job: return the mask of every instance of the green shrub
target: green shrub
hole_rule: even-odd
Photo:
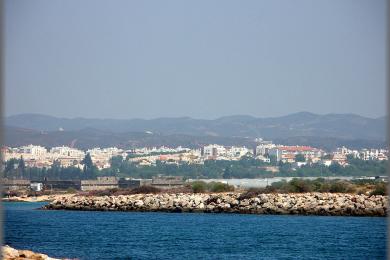
[[[387,195],[387,184],[382,182],[383,183],[378,183],[376,184],[374,190],[369,194],[372,195]]]
[[[329,192],[334,193],[352,193],[356,191],[356,190],[355,186],[350,183],[349,183],[345,181],[334,181],[336,182],[332,182],[330,186]]]
[[[71,187],[67,189],[66,192],[66,193],[71,194],[77,193],[77,190]]]
[[[162,192],[162,190],[156,187],[145,185],[147,186],[142,186],[135,188],[130,191],[130,194],[139,194],[158,193]]]
[[[288,185],[288,191],[291,192],[297,192],[301,193],[314,191],[313,190],[313,186],[310,181],[307,181],[300,179],[295,178],[289,182]]]
[[[276,190],[280,190],[285,189],[288,183],[284,180],[281,181],[272,183],[271,186],[267,186],[267,187],[271,187],[275,189]]]
[[[213,192],[225,192],[234,191],[234,186],[219,182],[214,182],[206,183],[202,181],[196,181],[191,183],[192,192],[196,193]]]
[[[307,180],[295,178],[288,182],[284,181],[275,182],[265,188],[261,190],[261,193],[293,193],[316,192],[346,193],[364,194],[368,191],[372,190],[372,195],[378,195],[387,194],[386,183],[382,182],[372,182],[372,180],[366,181],[360,181],[330,180],[326,180],[322,178],[318,178],[314,180]],[[250,189],[247,193],[242,196],[253,196],[257,193]],[[255,191],[259,193],[260,191]]]
[[[195,193],[203,193],[207,191],[207,184],[205,182],[201,181],[195,181],[197,182],[193,182],[191,186],[192,187],[192,191]]]
[[[271,192],[275,190],[276,189],[271,186],[269,186],[265,188],[251,188],[247,190],[247,191],[243,193],[239,196],[239,200],[248,199],[256,197],[260,194],[269,193],[273,193]]]
[[[332,185],[328,182],[325,182],[321,184],[316,191],[321,192],[330,192],[331,186]]]
[[[208,184],[209,190],[209,191],[214,192],[225,192],[234,191],[234,186],[229,185],[224,183],[218,182],[212,182]]]

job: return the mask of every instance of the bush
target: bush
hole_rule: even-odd
[[[196,182],[192,182],[191,186],[192,190],[193,193],[197,193],[214,192],[225,192],[234,191],[234,186],[219,182],[212,182],[208,183],[201,181],[194,181]]]
[[[387,195],[387,184],[382,182],[383,183],[378,183],[376,184],[374,190],[369,194],[372,195]]]
[[[205,182],[201,181],[195,181],[197,182],[193,182],[191,186],[192,188],[192,192],[197,193],[203,193],[207,191],[207,184]]]
[[[265,190],[268,188],[250,188],[250,189],[243,193],[239,196],[239,200],[248,199],[256,197],[260,194],[265,193],[269,193]],[[271,187],[270,185],[269,187]]]
[[[141,194],[154,193],[158,193],[162,192],[162,190],[158,188],[151,186],[142,186],[132,189],[120,189],[116,188],[103,190],[97,190],[89,191],[86,193],[81,192],[80,195],[91,196],[113,196],[124,195]]]
[[[8,190],[10,191],[6,191],[4,195],[10,197],[15,197],[22,196],[24,193],[20,191],[14,190]]]
[[[212,182],[208,184],[210,192],[225,192],[234,191],[234,186],[219,182]]]
[[[113,193],[113,191],[108,189],[106,190],[96,190],[88,191],[86,195],[87,196],[111,196]]]
[[[71,187],[67,189],[66,192],[66,193],[71,194],[77,193],[77,190]]]
[[[316,192],[321,192],[344,193],[364,193],[364,190],[369,190],[373,188],[373,185],[368,185],[360,183],[356,183],[353,181],[329,180],[326,180],[322,178],[318,178],[314,180],[306,180],[295,178],[288,182],[283,181],[272,183],[272,185],[265,188],[262,192],[265,193],[271,193],[275,192],[282,193],[293,193]],[[379,187],[379,191],[377,192],[381,192]],[[369,186],[372,186],[370,189]]]
[[[141,186],[131,190],[130,193],[131,194],[144,194],[153,193],[153,194],[162,192],[162,190],[156,187],[150,186]]]
[[[295,192],[302,193],[309,192],[313,191],[313,186],[310,181],[307,181],[300,179],[295,178],[289,182],[288,189],[289,192]]]
[[[183,193],[193,193],[193,189],[192,189],[191,185],[186,185],[182,187],[177,187],[163,190],[163,192],[172,194]]]
[[[289,184],[284,180],[276,182],[275,182],[270,185],[272,186],[266,186],[268,187],[266,188],[271,187],[275,190],[277,190],[281,191],[282,190],[287,188],[285,187]]]
[[[332,183],[331,183],[330,187],[329,192],[334,193],[351,193],[355,191],[356,191],[355,187],[349,183],[344,181],[337,181]]]
[[[328,182],[325,182],[321,184],[316,191],[323,192],[330,192],[331,186],[332,185]]]

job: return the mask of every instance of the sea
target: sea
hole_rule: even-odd
[[[79,259],[386,259],[386,239],[387,219],[378,217],[351,217],[272,215],[221,214],[193,213],[92,212],[86,211],[57,211],[37,210],[46,203],[32,202],[3,202],[2,206],[5,211],[4,218],[4,243],[18,249],[26,249],[46,254],[52,257]]]

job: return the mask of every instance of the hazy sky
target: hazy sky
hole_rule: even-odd
[[[40,113],[64,117],[122,118],[147,118],[188,116],[198,118],[214,118],[227,115],[244,114],[262,117],[283,115],[301,111],[308,111],[316,113],[353,113],[373,117],[384,116],[386,106],[386,84],[385,80],[386,16],[385,0],[313,0],[228,1],[224,0],[214,1],[52,1],[7,0],[6,5],[6,73],[5,110],[7,115],[23,113]]]

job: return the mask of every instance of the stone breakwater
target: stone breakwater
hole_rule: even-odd
[[[58,198],[42,208],[44,209],[57,210],[78,210],[101,211],[127,211],[170,212],[193,212],[216,213],[272,214],[326,215],[339,216],[387,216],[388,196],[374,196],[347,194],[325,193],[275,194],[260,194],[250,198],[246,198],[239,193],[194,194],[144,194],[94,197],[78,196]]]

